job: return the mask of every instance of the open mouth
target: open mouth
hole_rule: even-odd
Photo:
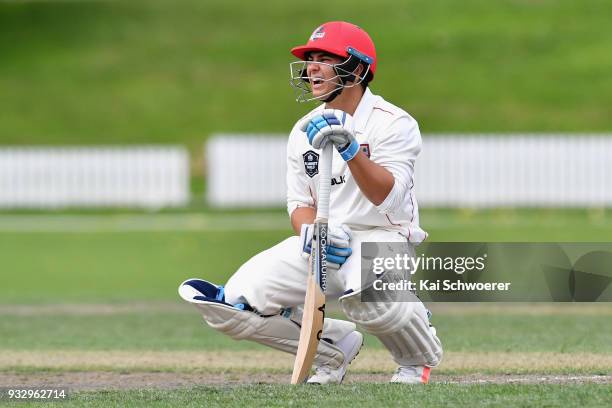
[[[321,78],[311,78],[311,83],[313,87],[318,87],[324,84],[324,80]]]

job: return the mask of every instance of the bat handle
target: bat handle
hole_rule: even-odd
[[[320,218],[329,219],[329,210],[331,183],[331,176],[333,153],[333,143],[329,142],[323,147],[321,160],[319,164],[319,180],[318,201],[316,218]]]

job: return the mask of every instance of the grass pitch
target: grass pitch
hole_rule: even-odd
[[[106,407],[110,406],[131,407],[149,406],[154,407],[176,406],[195,407],[223,407],[230,406],[285,407],[289,406],[302,407],[322,406],[347,407],[367,407],[376,406],[403,407],[407,406],[462,407],[487,406],[492,407],[525,406],[568,407],[572,406],[609,407],[611,387],[591,384],[569,385],[522,385],[512,384],[482,385],[432,384],[427,387],[409,386],[400,386],[389,384],[361,384],[324,387],[306,387],[263,385],[228,387],[198,387],[182,390],[107,391],[78,394],[65,402],[58,403],[57,406],[77,406]]]
[[[316,403],[323,406],[404,406],[416,403],[429,406],[608,406],[612,389],[612,353],[610,347],[612,305],[581,305],[515,304],[495,305],[433,304],[434,320],[445,346],[444,363],[432,373],[431,384],[425,387],[386,385],[396,365],[374,337],[367,336],[364,349],[352,365],[343,386],[322,387],[288,386],[293,361],[292,356],[250,343],[229,340],[203,324],[195,308],[165,303],[136,304],[76,305],[5,305],[0,308],[0,382],[17,387],[44,385],[70,388],[73,393],[67,406],[245,406],[304,406]]]

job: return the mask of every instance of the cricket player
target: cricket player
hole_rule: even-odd
[[[415,295],[406,303],[383,299],[374,303],[361,301],[361,293],[371,282],[362,282],[360,263],[361,242],[400,242],[414,256],[414,247],[428,236],[419,226],[418,208],[414,192],[414,165],[422,146],[418,123],[406,112],[371,92],[369,85],[375,78],[378,60],[373,42],[364,30],[350,23],[336,21],[323,24],[314,31],[305,45],[292,48],[291,53],[300,60],[291,64],[291,82],[298,91],[297,101],[317,101],[322,102],[297,122],[291,131],[287,146],[287,208],[295,235],[256,255],[239,268],[224,286],[197,279],[186,280],[179,288],[180,295],[187,301],[196,305],[210,326],[236,339],[248,339],[295,355],[300,332],[301,306],[304,301],[313,224],[317,205],[318,164],[322,147],[331,142],[335,147],[331,180],[327,297],[337,297],[348,320],[325,319],[323,333],[315,358],[316,372],[307,382],[321,384],[341,383],[349,365],[362,347],[363,337],[355,325],[379,338],[399,367],[390,380],[394,383],[417,384],[428,382],[430,369],[438,365],[442,357],[442,345],[430,323],[427,310]]]

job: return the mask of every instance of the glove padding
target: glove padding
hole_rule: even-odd
[[[352,116],[341,110],[335,109],[324,109],[323,111],[315,113],[302,119],[300,123],[300,130],[306,133],[310,144],[316,149],[321,149],[328,143],[332,142],[344,160],[348,161],[354,158],[359,151],[360,146],[354,136],[354,128]]]
[[[352,236],[352,232],[350,228],[343,224],[328,223],[327,263],[328,267],[339,269],[341,265],[345,263],[347,259],[352,253],[350,246],[350,241]],[[302,256],[307,257],[311,255],[312,239],[314,228],[314,224],[303,224],[301,228],[300,238],[301,246],[301,252]]]

